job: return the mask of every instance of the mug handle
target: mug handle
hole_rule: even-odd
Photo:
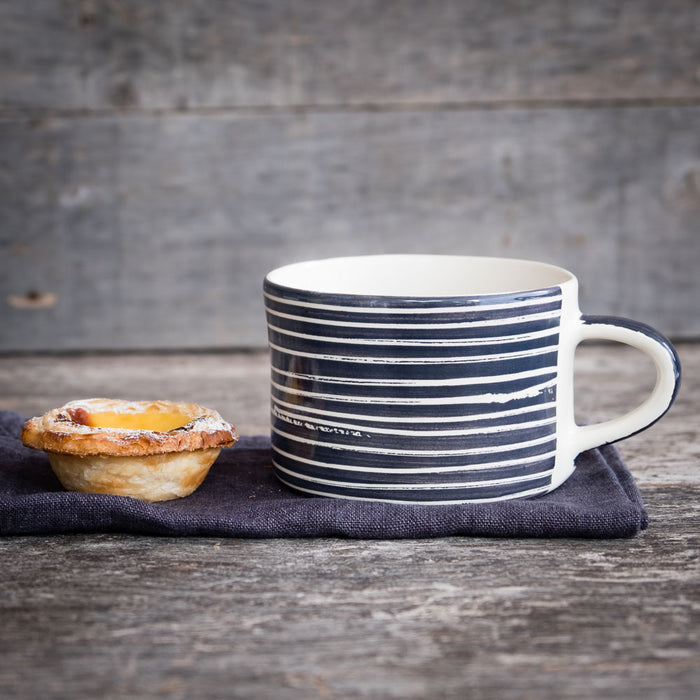
[[[680,385],[681,371],[679,357],[668,339],[651,327],[639,322],[612,316],[600,316],[582,315],[576,344],[589,339],[617,341],[641,350],[651,357],[656,367],[656,384],[650,395],[641,405],[624,415],[601,423],[584,426],[577,426],[574,432],[577,453],[629,437],[649,427],[666,413],[675,399]]]

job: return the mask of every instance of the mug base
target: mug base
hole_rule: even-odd
[[[475,503],[486,503],[510,500],[525,500],[546,494],[557,487],[552,484],[550,476],[538,483],[529,482],[528,490],[517,490],[497,491],[477,485],[471,485],[458,489],[453,488],[447,489],[433,486],[420,488],[402,486],[398,488],[387,489],[374,486],[364,487],[353,484],[344,485],[315,482],[308,482],[295,476],[281,473],[277,466],[273,465],[275,476],[283,484],[293,490],[308,496],[325,497],[353,500],[412,505],[457,505]]]

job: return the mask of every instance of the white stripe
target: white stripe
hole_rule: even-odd
[[[448,416],[444,417],[432,416],[428,417],[414,416],[395,416],[364,414],[357,414],[325,410],[307,406],[302,406],[283,401],[273,396],[272,401],[282,407],[299,410],[318,415],[355,420],[364,420],[378,422],[389,422],[393,424],[406,423],[439,423],[462,422],[489,419],[496,417],[506,417],[544,410],[556,406],[555,401],[525,406],[520,408],[501,411],[496,408],[491,412],[472,415]]]
[[[541,461],[555,456],[557,451],[553,450],[537,455],[482,463],[443,467],[393,468],[388,469],[353,465],[345,465],[323,462],[304,457],[291,454],[272,444],[272,450],[277,453],[292,460],[305,463],[310,465],[350,471],[377,473],[383,473],[388,472],[401,474],[424,473],[445,473],[461,471],[477,471],[504,467],[517,466]]]
[[[292,471],[281,466],[273,458],[272,462],[277,469],[296,478],[318,484],[327,485],[345,488],[393,490],[430,490],[460,488],[482,488],[526,482],[544,478],[551,474],[551,470],[529,475],[485,481],[429,484],[396,484],[384,483],[378,484],[345,482],[309,476]]]
[[[344,430],[360,432],[367,434],[405,435],[414,436],[446,437],[451,436],[463,436],[481,434],[509,432],[526,428],[538,427],[555,423],[557,418],[552,417],[519,423],[466,429],[436,430],[393,429],[389,428],[371,427],[331,421],[314,419],[298,414],[273,409],[273,414],[281,420],[290,419],[300,421],[344,429]]]
[[[558,294],[550,296],[532,298],[521,301],[492,304],[482,304],[462,306],[451,306],[424,308],[412,307],[407,308],[389,307],[359,307],[339,305],[332,305],[287,299],[265,292],[264,296],[271,300],[287,305],[330,311],[339,311],[351,313],[388,314],[423,314],[446,313],[458,313],[473,312],[525,307],[562,300],[562,295]]]
[[[341,384],[353,386],[394,387],[435,387],[472,385],[486,381],[486,376],[497,377],[496,382],[502,378],[520,378],[555,371],[555,364],[550,367],[503,375],[484,375],[477,377],[462,377],[443,379],[372,379],[345,377],[332,377],[291,372],[272,367],[275,373],[288,377],[293,380],[302,380]]]
[[[480,403],[503,403],[518,398],[524,398],[538,395],[542,389],[556,384],[556,377],[545,382],[511,393],[500,393],[479,394],[467,396],[426,398],[388,397],[375,397],[335,394],[326,394],[301,390],[284,386],[271,381],[271,385],[275,388],[286,393],[326,400],[350,403],[379,404],[390,405],[456,405]],[[502,377],[481,377],[475,379],[474,383],[482,383],[486,384],[489,379],[493,382],[498,382]],[[531,376],[549,373],[541,370],[533,370]],[[524,375],[530,373],[520,373]]]
[[[555,345],[528,351],[518,351],[495,354],[468,356],[432,357],[421,357],[417,358],[403,357],[371,357],[363,355],[353,356],[336,355],[324,353],[313,353],[285,348],[269,342],[270,348],[284,354],[296,357],[305,357],[314,359],[367,364],[421,364],[472,363],[490,361],[497,361],[501,359],[512,359],[549,354],[557,351]],[[460,343],[461,347],[466,343]]]
[[[281,328],[268,323],[269,329],[280,334],[308,340],[346,344],[375,345],[423,347],[446,346],[444,347],[462,346],[470,342],[469,338],[449,340],[442,340],[438,339],[428,340],[381,338],[352,338],[324,336],[302,333]],[[501,319],[497,319],[469,324],[472,327],[487,327],[519,324],[559,317],[560,311],[546,312],[529,316],[515,317],[509,319],[506,325]],[[530,333],[524,335],[530,338]]]
[[[296,442],[313,445],[317,447],[328,447],[334,449],[341,449],[345,451],[375,454],[383,454],[395,456],[461,456],[481,454],[491,454],[525,448],[555,441],[555,435],[550,435],[526,441],[522,441],[503,445],[492,445],[461,450],[401,450],[394,448],[381,448],[353,445],[341,445],[303,438],[282,431],[272,426],[272,432]]]
[[[379,502],[392,503],[408,505],[455,505],[467,503],[481,503],[492,502],[522,498],[527,498],[548,492],[552,488],[549,485],[539,488],[502,496],[479,499],[466,499],[431,501],[416,501],[396,499],[374,498],[369,499],[361,497],[322,491],[314,489],[310,489],[289,483],[279,476],[276,476],[280,481],[289,487],[296,490],[313,495],[326,496],[348,500],[373,500]]]
[[[280,312],[267,308],[269,314],[280,318],[312,324],[345,327],[375,329],[407,330],[438,329],[453,329],[466,328],[485,325],[484,321],[477,324],[473,321],[468,321],[433,323],[383,323],[342,321],[295,315]],[[501,325],[508,325],[512,319],[523,317],[507,317],[500,319]],[[537,318],[533,314],[530,318]],[[552,333],[552,328],[547,330]],[[492,323],[488,325],[496,325]]]

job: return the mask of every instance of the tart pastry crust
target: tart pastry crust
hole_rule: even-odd
[[[234,427],[222,419],[218,412],[192,403],[161,401],[146,401],[134,402],[117,399],[96,398],[75,401],[25,422],[20,437],[25,445],[47,452],[51,466],[64,487],[75,491],[124,495],[148,501],[166,500],[189,495],[200,485],[222,448],[235,443],[239,435]]]

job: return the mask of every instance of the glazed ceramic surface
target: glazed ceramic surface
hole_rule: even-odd
[[[650,328],[620,319],[582,317],[578,309],[576,277],[561,268],[529,261],[453,256],[392,255],[332,259],[293,264],[269,273],[264,284],[271,359],[272,441],[276,476],[287,485],[308,493],[340,497],[423,503],[451,503],[537,496],[557,487],[573,472],[575,456],[584,449],[620,439],[649,425],[667,410],[675,395],[679,374],[677,358],[668,341]],[[576,344],[588,337],[604,337],[632,344],[651,354],[658,367],[657,387],[647,402],[626,416],[597,426],[578,427],[573,418],[573,357]]]

